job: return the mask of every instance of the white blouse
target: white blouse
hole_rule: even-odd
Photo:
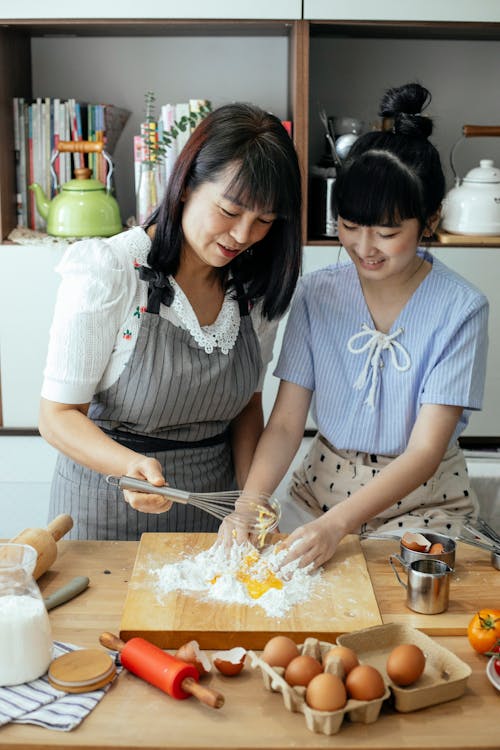
[[[108,388],[118,379],[134,349],[142,315],[147,306],[147,284],[140,281],[136,267],[145,264],[151,244],[150,238],[140,226],[107,239],[97,238],[79,241],[70,246],[56,268],[61,277],[50,334],[48,351],[41,397],[54,401],[71,404],[90,402],[95,393]],[[188,330],[199,346],[209,354],[216,348],[227,354],[234,346],[239,331],[240,319],[238,303],[228,295],[225,299],[216,321],[208,326],[201,326],[186,296],[178,284],[171,278],[175,298],[171,306],[160,305],[160,315],[177,326]],[[260,343],[264,367],[257,390],[261,391],[266,368],[272,358],[278,320],[270,322],[264,318],[259,303],[251,310],[251,319]]]

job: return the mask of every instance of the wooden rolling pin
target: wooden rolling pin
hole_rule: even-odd
[[[73,520],[71,516],[67,514],[61,514],[51,521],[46,529],[40,528],[27,528],[11,540],[12,543],[25,544],[32,546],[37,551],[37,563],[33,575],[36,580],[51,567],[57,557],[57,543],[73,526]]]
[[[191,695],[197,698],[201,702],[213,708],[218,709],[224,704],[224,695],[206,686],[202,686],[198,682],[200,676],[198,670],[192,665],[173,656],[147,641],[139,637],[135,637],[125,643],[114,634],[106,632],[99,637],[101,645],[119,652],[121,664],[128,670],[166,693],[172,697],[181,700],[187,698]]]

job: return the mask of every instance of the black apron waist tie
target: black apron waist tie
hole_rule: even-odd
[[[137,452],[142,453],[168,451],[179,449],[192,448],[202,448],[222,444],[229,440],[230,430],[228,428],[222,433],[196,441],[186,441],[172,440],[156,437],[149,435],[143,435],[116,429],[111,430],[100,427],[106,434],[121,445]]]

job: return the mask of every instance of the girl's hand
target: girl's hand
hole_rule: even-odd
[[[304,567],[312,563],[314,570],[329,561],[334,554],[339,543],[344,535],[341,530],[326,517],[322,516],[296,529],[289,535],[284,544],[288,548],[294,545],[285,559],[284,566],[300,557],[300,567]]]
[[[124,500],[134,509],[146,513],[153,513],[157,514],[168,511],[172,505],[172,501],[161,495],[143,492],[139,492],[130,490],[124,490]],[[138,479],[145,480],[154,485],[160,487],[166,486],[168,483],[165,481],[160,463],[156,459],[138,455],[136,461],[128,465],[125,475]]]
[[[258,519],[258,511],[255,510],[255,501],[254,497],[251,493],[247,496],[244,494],[236,501],[234,511],[224,518],[218,531],[218,535],[217,544],[223,544],[227,550],[235,541],[239,544],[243,544],[248,541],[255,546],[262,546],[262,541],[256,528],[256,523]]]

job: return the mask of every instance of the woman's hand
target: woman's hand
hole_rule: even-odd
[[[172,505],[172,501],[161,495],[143,492],[139,492],[130,490],[124,490],[124,500],[134,509],[146,513],[153,513],[157,514],[169,511]],[[138,479],[145,480],[154,485],[160,487],[167,485],[163,475],[161,465],[156,459],[138,455],[136,460],[127,466],[125,475]]]
[[[325,515],[314,520],[294,530],[284,542],[284,546],[290,550],[283,564],[285,565],[300,558],[300,567],[305,567],[313,562],[313,569],[316,569],[330,560],[344,535],[342,531]]]

